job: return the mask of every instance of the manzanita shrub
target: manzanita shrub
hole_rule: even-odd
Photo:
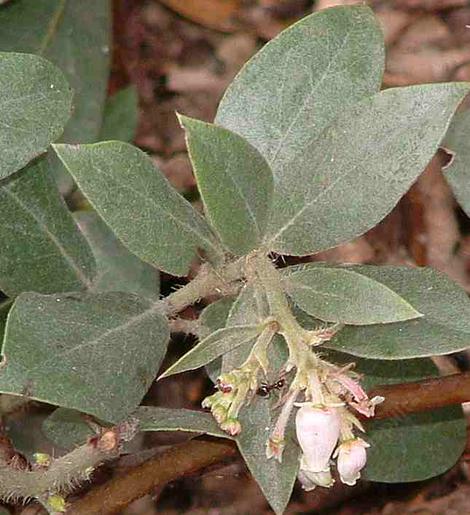
[[[384,41],[374,14],[365,6],[330,8],[302,19],[262,48],[243,68],[223,96],[214,124],[179,115],[202,201],[205,217],[176,192],[146,154],[123,140],[86,144],[55,143],[45,157],[40,155],[60,136],[70,115],[73,95],[62,72],[42,56],[41,44],[32,54],[0,53],[0,235],[0,288],[8,298],[0,307],[4,329],[0,392],[58,406],[42,427],[52,441],[69,450],[93,437],[81,414],[87,414],[103,427],[126,423],[141,431],[182,430],[234,439],[249,468],[276,513],[283,513],[297,477],[305,489],[332,486],[334,477],[351,486],[361,477],[380,482],[418,481],[442,473],[454,464],[465,446],[465,422],[459,406],[386,421],[374,421],[374,407],[384,400],[365,393],[373,385],[412,381],[438,374],[429,358],[470,347],[470,303],[464,291],[439,272],[424,268],[333,265],[315,262],[277,267],[275,256],[306,256],[339,245],[371,229],[391,211],[428,163],[446,135],[451,118],[470,87],[464,83],[428,84],[380,91],[384,62]],[[209,412],[139,406],[145,394],[155,380],[168,346],[171,323],[184,308],[208,296],[220,298],[204,309],[195,328],[200,342],[165,370],[159,379],[205,366],[216,391],[202,402]],[[58,470],[50,456],[35,454],[38,474],[0,466],[1,497],[35,497],[56,512],[65,509],[60,493],[88,476],[104,457],[81,452],[77,446]],[[470,196],[460,155],[470,151],[459,125],[469,125],[464,113],[447,137],[445,147],[458,155],[447,172],[461,202],[470,210]],[[55,185],[62,162],[90,204],[88,209],[70,214]],[[125,107],[131,98],[112,99],[101,132],[104,138],[130,137]],[[197,260],[201,265],[194,279],[165,298],[159,298],[157,270],[183,277]],[[101,130],[94,130],[88,140],[95,141]],[[361,421],[365,416],[373,420],[364,428]]]

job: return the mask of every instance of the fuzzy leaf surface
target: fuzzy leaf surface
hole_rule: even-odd
[[[219,106],[215,122],[240,134],[255,146],[268,161],[277,181],[286,173],[285,164],[290,161],[315,139],[339,112],[363,98],[377,92],[380,88],[384,65],[384,46],[382,32],[372,11],[366,6],[344,6],[324,10],[306,17],[289,27],[263,47],[242,69],[227,90]]]
[[[57,139],[62,133],[71,113],[72,92],[62,72],[47,60],[38,56],[26,54],[0,52],[0,179],[3,179],[22,168],[31,160],[45,151],[51,142]]]
[[[214,332],[202,340],[194,347],[166,370],[159,379],[172,375],[186,371],[196,369],[209,363],[231,350],[254,340],[259,335],[262,330],[262,326],[258,325],[242,325],[220,329]]]
[[[362,234],[374,226],[388,214],[413,183],[433,156],[445,134],[455,109],[470,89],[467,83],[444,83],[389,89],[359,102],[343,111],[318,138],[283,165],[283,175],[278,177],[266,243],[271,250],[284,254],[301,256],[328,249]]]
[[[14,0],[0,9],[0,48],[5,51],[18,52],[28,52],[41,55],[51,61],[63,71],[74,91],[74,107],[73,114],[65,130],[64,140],[72,142],[89,142],[97,139],[101,124],[109,71],[110,53],[109,49],[110,41],[111,11],[109,0],[33,0]],[[43,123],[50,123],[50,118],[44,114]]]
[[[179,120],[185,130],[188,149],[207,216],[222,241],[229,250],[236,255],[244,255],[258,247],[265,233],[273,190],[273,176],[268,164],[259,152],[241,136],[224,128],[180,115]]]
[[[309,314],[324,321],[344,323],[354,325],[364,325],[402,321],[417,318],[421,316],[408,302],[382,283],[348,269],[313,266],[306,265],[284,276],[283,283],[292,300],[302,309]]]
[[[251,286],[246,285],[240,292],[238,296],[232,305],[226,320],[226,326],[229,327],[245,324],[258,324],[268,315],[267,311],[259,311],[263,309],[260,297],[261,293]],[[228,372],[241,366],[248,357],[253,347],[253,342],[248,342],[240,346],[223,355],[221,365],[219,372]]]
[[[403,322],[365,326],[346,326],[329,342],[324,346],[356,356],[375,359],[392,360],[443,355],[466,349],[470,346],[470,301],[465,291],[443,274],[428,268],[415,268],[384,266],[364,266],[345,267],[345,269],[354,271],[382,283],[406,300],[423,315],[423,317]]]
[[[201,248],[211,253],[218,253],[217,243],[206,222],[183,197],[176,192],[146,154],[130,144],[112,141],[98,144],[73,146],[69,145],[54,145],[54,150],[77,182],[80,188],[102,218],[127,248],[141,259],[173,275],[185,275],[197,249]]]
[[[128,416],[138,405],[155,377],[166,350],[169,337],[169,330],[167,321],[150,302],[131,294],[117,293],[77,293],[46,295],[23,293],[17,299],[8,317],[2,353],[5,364],[0,371],[0,392],[19,395],[91,414],[105,421],[117,422]]]
[[[451,187],[460,205],[468,216],[470,216],[470,183],[469,179],[470,169],[470,109],[457,113],[454,117],[442,145],[444,148],[452,153],[452,159],[448,166],[444,172],[445,176]]]
[[[200,328],[199,333],[199,338],[205,338],[218,329],[225,327],[227,319],[234,301],[234,299],[229,297],[225,297],[214,302],[207,306],[201,313],[199,319]],[[222,365],[223,355],[213,361],[207,364],[205,368],[206,372],[213,383],[215,384],[218,376],[220,375]]]
[[[2,244],[0,251],[0,289],[11,297],[25,291],[33,291],[47,293],[85,289],[90,285],[95,273],[95,261],[89,245],[79,230],[59,193],[51,174],[47,159],[41,158],[0,184],[0,237]]]
[[[157,300],[159,296],[159,274],[157,270],[132,254],[119,241],[111,231],[95,212],[89,211],[74,212],[74,217],[89,243],[93,251],[97,265],[96,277],[93,281],[92,290],[97,292],[116,291],[134,293],[150,299]]]

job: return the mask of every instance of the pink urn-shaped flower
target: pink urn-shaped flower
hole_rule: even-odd
[[[353,486],[360,477],[360,472],[367,462],[366,449],[371,446],[360,438],[356,438],[344,442],[337,448],[337,468],[342,482],[348,485]]]
[[[312,489],[316,485],[329,487],[334,481],[331,479],[329,461],[338,441],[340,433],[341,421],[339,412],[336,408],[326,407],[316,407],[305,403],[298,411],[296,417],[296,432],[299,443],[303,453],[301,460],[299,477],[305,489]]]

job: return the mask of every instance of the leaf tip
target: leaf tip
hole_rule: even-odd
[[[175,111],[176,116],[179,123],[182,128],[186,130],[187,128],[187,124],[191,122],[193,119],[177,111]]]

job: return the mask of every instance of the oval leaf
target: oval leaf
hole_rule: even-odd
[[[57,65],[65,74],[75,93],[73,114],[65,130],[64,139],[73,142],[87,142],[96,140],[100,130],[109,72],[110,53],[109,49],[110,41],[111,12],[109,0],[82,0],[78,1],[60,0],[15,0],[0,10],[0,49],[17,52],[28,52],[41,55]],[[49,122],[48,115],[44,115],[43,120]]]
[[[68,145],[54,145],[54,150],[75,179],[82,191],[108,225],[127,248],[143,260],[173,275],[185,275],[198,247],[213,255],[219,252],[215,239],[205,221],[182,196],[175,191],[164,176],[156,169],[148,156],[132,145],[120,142],[107,142],[99,144],[74,146]]]
[[[111,231],[95,212],[87,211],[73,213],[75,218],[93,250],[97,265],[97,273],[92,285],[92,290],[97,292],[112,291],[118,291],[134,293],[156,301],[159,297],[159,275],[158,271],[129,252],[117,239]]]
[[[388,360],[403,359],[449,354],[470,347],[470,301],[464,291],[444,275],[431,269],[384,266],[355,266],[346,268],[382,283],[402,297],[425,316],[409,321],[358,327],[346,326],[329,342],[324,346],[360,357]]]
[[[254,340],[260,333],[263,328],[259,325],[245,325],[220,329],[214,332],[202,340],[198,344],[164,372],[158,379],[186,371],[196,369],[209,363],[229,351],[239,346]]]
[[[337,113],[361,99],[380,90],[384,64],[384,48],[382,32],[372,11],[366,6],[343,6],[324,10],[304,18],[287,29],[263,47],[242,69],[228,89],[220,104],[216,119],[217,123],[243,136],[261,152],[271,166],[276,180],[285,175],[285,163],[303,151],[335,117]]]
[[[335,246],[367,231],[388,214],[423,170],[437,149],[455,110],[469,89],[467,83],[448,83],[389,89],[372,97],[363,100],[340,114],[318,139],[306,147],[294,158],[284,165],[283,174],[277,183],[271,221],[268,230],[267,245],[272,251],[292,255],[306,255]]]
[[[71,111],[72,93],[62,72],[42,57],[32,55],[0,52],[0,179],[5,178],[23,167],[35,157],[44,152],[52,141],[56,140],[62,133]]]
[[[91,414],[106,421],[117,422],[128,416],[139,404],[155,377],[166,350],[169,337],[168,321],[156,311],[155,305],[134,295],[121,293],[40,295],[35,293],[24,293],[18,297],[8,317],[3,350],[3,366],[0,370],[0,391],[23,396]]]
[[[267,163],[258,151],[240,136],[226,129],[180,115],[179,120],[186,132],[187,145],[200,192],[203,200],[207,216],[222,241],[231,252],[237,255],[243,255],[258,247],[265,233],[267,218],[271,203],[273,190],[273,180],[271,171]]]
[[[415,318],[422,316],[408,302],[382,283],[362,275],[352,270],[313,266],[307,266],[285,275],[283,282],[287,292],[295,303],[308,314],[325,321],[357,325],[397,322]]]
[[[467,215],[470,216],[470,114],[470,110],[466,110],[455,115],[450,126],[442,145],[444,148],[452,153],[452,159],[445,171],[445,176],[451,187],[457,200]]]
[[[0,251],[0,289],[12,297],[24,291],[49,293],[82,289],[89,287],[95,274],[95,262],[90,247],[74,222],[72,217],[60,195],[51,174],[47,160],[43,157],[0,184],[0,237],[2,244]]]

